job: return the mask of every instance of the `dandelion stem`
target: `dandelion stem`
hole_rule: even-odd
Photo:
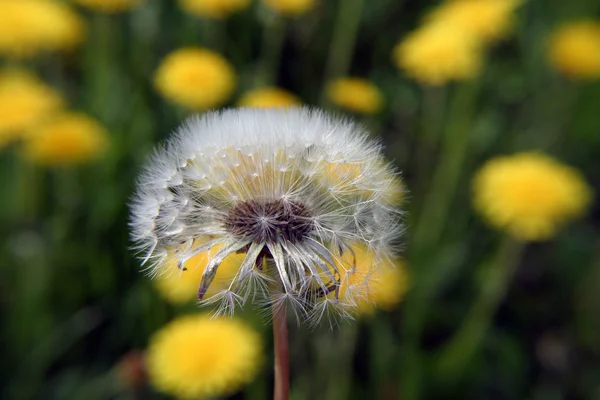
[[[483,273],[479,296],[473,304],[460,327],[442,351],[437,364],[437,371],[440,377],[454,380],[459,378],[464,369],[481,344],[499,305],[504,297],[510,281],[519,263],[524,248],[523,243],[506,236],[492,260],[483,266]]]
[[[256,87],[275,85],[277,80],[281,56],[285,39],[285,27],[283,17],[271,12],[266,15],[263,31],[262,55],[261,68],[258,74]]]
[[[416,171],[417,175],[416,180],[420,185],[416,190],[414,194],[420,198],[424,198],[425,185],[432,166],[432,156],[437,149],[440,138],[440,133],[443,121],[446,104],[446,87],[425,87],[423,90],[423,96],[421,114],[421,127],[420,132],[417,131],[420,137],[414,138],[417,143],[416,156]]]
[[[289,344],[285,305],[273,306],[273,327],[274,349],[274,370],[275,374],[274,385],[274,391],[273,400],[287,400],[289,397]]]
[[[321,98],[321,105],[326,103],[325,89],[326,85],[331,79],[348,74],[350,64],[354,51],[355,42],[360,22],[363,6],[363,0],[343,0],[338,2],[338,12],[334,28],[333,38],[330,45],[328,57],[325,70],[323,90]]]
[[[440,239],[457,186],[459,182],[463,165],[467,154],[470,135],[470,125],[479,87],[479,83],[475,82],[459,87],[451,104],[450,115],[450,120],[447,125],[447,129],[442,139],[440,160],[434,172],[432,179],[430,192],[426,195],[422,212],[415,228],[413,248],[418,252],[426,250]]]

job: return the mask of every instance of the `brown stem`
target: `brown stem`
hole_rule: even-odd
[[[273,326],[274,348],[274,365],[275,375],[273,400],[288,400],[289,396],[289,350],[288,331],[286,319],[286,309],[284,303],[273,308]]]

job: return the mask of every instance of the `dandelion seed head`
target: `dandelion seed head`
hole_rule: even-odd
[[[381,145],[369,137],[364,130],[350,121],[334,118],[322,112],[305,108],[275,109],[255,109],[247,108],[210,113],[189,120],[180,128],[175,138],[157,151],[139,180],[137,194],[133,202],[131,223],[133,239],[151,274],[161,275],[166,268],[166,254],[179,260],[180,267],[199,253],[212,250],[205,261],[197,295],[205,302],[212,301],[209,290],[221,265],[240,255],[239,268],[219,297],[224,302],[223,311],[244,304],[250,298],[253,302],[292,304],[302,317],[311,318],[324,297],[330,303],[338,303],[343,312],[357,304],[340,301],[338,288],[349,267],[341,261],[357,242],[381,258],[392,257],[401,231],[400,214],[396,204],[403,194],[397,171],[383,158]],[[250,284],[260,292],[262,300],[256,298],[257,293],[248,289]]]

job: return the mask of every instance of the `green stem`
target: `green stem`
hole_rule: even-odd
[[[38,167],[24,157],[19,157],[16,163],[18,195],[18,202],[16,205],[20,211],[20,215],[22,222],[33,222],[38,216],[42,187],[41,176],[41,172]]]
[[[467,155],[470,135],[470,127],[473,117],[479,86],[478,82],[473,82],[459,87],[451,104],[449,119],[446,130],[442,139],[440,159],[432,178],[431,189],[424,199],[424,205],[415,229],[412,245],[416,252],[422,252],[438,242],[441,236],[443,228],[446,224],[449,210],[453,200],[456,189],[459,183],[463,166]]]
[[[323,90],[321,96],[321,104],[326,104],[326,86],[329,81],[337,77],[343,76],[348,74],[350,65],[354,51],[355,42],[358,32],[363,6],[363,0],[345,0],[338,2],[338,12],[334,28],[333,37],[330,44],[329,53],[325,69]]]
[[[423,99],[421,113],[421,129],[417,133],[415,140],[417,144],[415,165],[416,164],[416,181],[420,186],[415,189],[414,196],[421,199],[424,198],[425,184],[429,175],[432,164],[431,158],[437,149],[439,141],[446,105],[445,87],[425,87],[423,90]],[[415,203],[420,204],[420,202]]]
[[[262,53],[261,67],[258,73],[255,86],[258,87],[271,86],[277,84],[277,77],[281,59],[281,55],[285,39],[285,28],[284,19],[279,15],[273,12],[269,12],[266,16],[263,32]]]
[[[86,88],[85,92],[87,107],[94,115],[99,117],[103,121],[107,121],[112,120],[111,115],[114,111],[114,103],[113,92],[115,88],[114,81],[117,71],[115,71],[118,56],[116,46],[118,45],[120,37],[120,26],[118,26],[118,21],[113,20],[108,15],[97,14],[92,17],[90,45],[85,47],[84,52],[86,66],[85,71]]]
[[[438,375],[449,379],[458,379],[482,343],[500,303],[505,296],[507,289],[521,258],[524,247],[523,243],[506,236],[492,260],[484,266],[480,290],[479,294],[459,328],[448,343],[442,350],[441,355],[436,366]]]

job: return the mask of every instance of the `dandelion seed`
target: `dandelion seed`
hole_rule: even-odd
[[[146,356],[147,367],[150,380],[157,389],[184,399],[195,399],[229,395],[253,380],[259,369],[262,357],[262,347],[259,334],[243,322],[232,319],[213,319],[205,315],[193,315],[178,318],[164,327],[152,337]]]
[[[209,113],[200,118],[193,118],[183,125],[174,139],[156,153],[141,178],[133,205],[131,222],[133,240],[147,262],[150,274],[159,275],[172,272],[166,258],[175,257],[181,267],[198,254],[219,247],[206,259],[197,293],[202,302],[221,302],[220,311],[228,311],[249,301],[268,305],[289,303],[301,318],[320,319],[314,315],[326,315],[322,300],[345,315],[358,306],[354,300],[362,288],[349,285],[341,297],[339,288],[344,278],[354,267],[343,261],[357,243],[380,260],[392,258],[401,229],[396,201],[403,196],[397,173],[383,157],[380,145],[368,137],[361,128],[348,121],[333,118],[321,112],[302,108],[284,109],[243,109]],[[242,254],[243,259],[226,289],[213,296],[208,293],[221,265]]]

